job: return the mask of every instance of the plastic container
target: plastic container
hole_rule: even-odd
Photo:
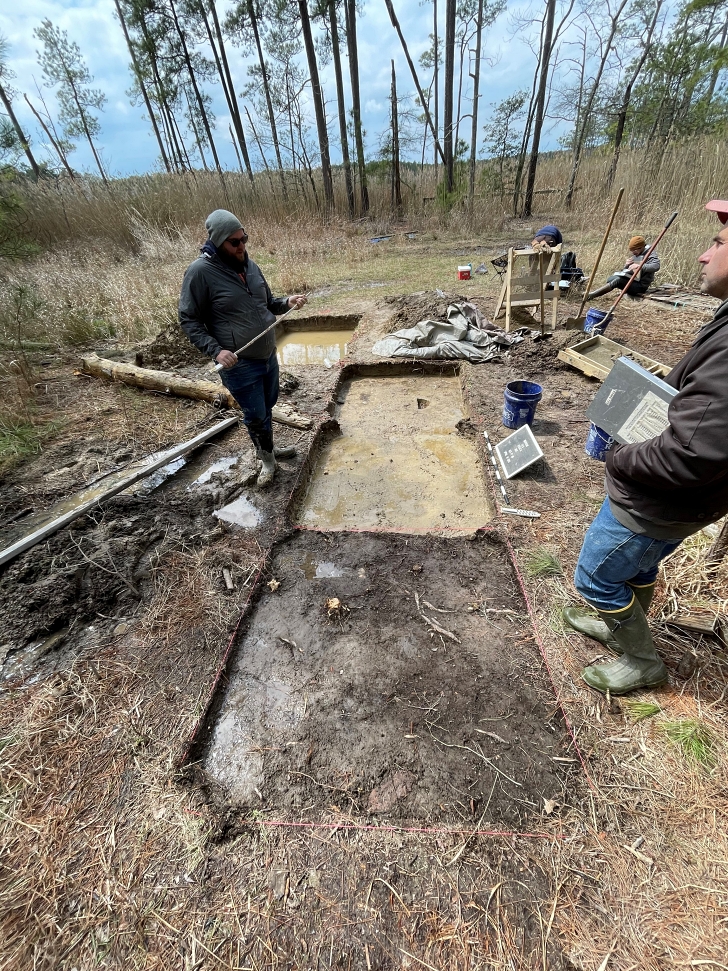
[[[458,280],[467,280],[471,279],[472,264],[462,266],[458,266]]]
[[[519,428],[526,424],[531,425],[534,419],[537,405],[542,396],[542,386],[533,382],[521,380],[508,383],[504,391],[504,402],[502,423],[505,427],[515,429]]]
[[[615,441],[608,433],[592,422],[590,426],[585,446],[585,451],[588,456],[602,462],[606,461],[606,454],[612,447]]]
[[[597,336],[603,334],[611,320],[611,316],[607,312],[594,309],[590,309],[587,313],[583,331],[593,336]]]

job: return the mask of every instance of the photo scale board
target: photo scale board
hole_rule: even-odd
[[[495,450],[506,478],[511,479],[542,458],[544,454],[533,434],[530,425],[524,425],[495,446]]]

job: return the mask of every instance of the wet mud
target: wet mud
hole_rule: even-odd
[[[482,532],[469,541],[430,536],[354,535],[302,531],[277,545],[269,569],[270,578],[240,640],[226,689],[207,721],[210,728],[204,767],[231,805],[316,813],[333,802],[352,813],[422,820],[455,820],[476,815],[493,824],[516,826],[540,811],[544,799],[569,802],[563,767],[564,734],[553,708],[525,607],[503,543],[496,535]]]

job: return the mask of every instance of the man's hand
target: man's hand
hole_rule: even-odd
[[[289,296],[288,301],[288,305],[290,309],[299,309],[304,306],[307,302],[307,298],[305,294],[297,294]]]
[[[240,362],[236,354],[228,350],[222,349],[216,357],[216,362],[221,365],[226,369],[232,368]]]

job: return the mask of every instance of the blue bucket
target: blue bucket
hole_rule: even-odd
[[[531,425],[534,419],[537,404],[541,400],[543,388],[538,384],[523,380],[508,383],[504,391],[504,402],[502,423],[505,427],[515,429],[519,428],[526,424]]]
[[[612,447],[615,440],[611,437],[602,429],[593,423],[590,423],[590,427],[585,446],[585,451],[588,456],[602,462],[606,461],[606,454]]]
[[[602,311],[595,309],[590,309],[587,313],[583,331],[593,336],[597,336],[603,334],[611,320],[611,315],[607,312]]]

